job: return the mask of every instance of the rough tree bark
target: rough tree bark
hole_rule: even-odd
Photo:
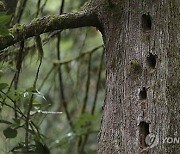
[[[101,32],[103,37],[106,53],[106,95],[102,121],[98,140],[99,144],[98,149],[98,153],[103,154],[114,154],[118,153],[125,154],[137,154],[141,153],[156,154],[180,154],[180,147],[178,143],[170,144],[167,142],[163,143],[164,137],[180,137],[180,82],[180,0],[92,0],[91,2],[83,12],[75,14],[75,18],[70,13],[62,16],[54,17],[51,23],[51,18],[43,18],[32,24],[25,26],[25,30],[18,29],[18,32],[12,32],[16,37],[0,37],[0,49],[3,49],[23,39],[25,39],[34,35],[59,29],[74,28],[84,26],[93,26],[98,28]],[[153,133],[159,137],[159,143],[155,146],[148,146],[144,139],[149,133]],[[22,33],[22,35],[17,35]]]
[[[106,94],[103,119],[99,136],[99,153],[110,154],[120,153],[125,154],[151,153],[156,154],[180,154],[180,145],[176,143],[174,144],[163,143],[163,137],[180,137],[180,78],[180,1],[178,0],[130,0],[122,0],[120,1],[112,1],[111,8],[107,5],[101,5],[100,19],[103,26],[103,35],[106,51],[106,67],[107,71]],[[158,135],[160,139],[158,145],[149,149],[145,142],[145,137],[150,133],[154,133]]]

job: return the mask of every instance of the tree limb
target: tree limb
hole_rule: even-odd
[[[39,35],[43,33],[49,32],[57,30],[61,30],[74,28],[90,26],[98,27],[98,21],[97,17],[92,9],[90,10],[86,10],[75,13],[70,13],[57,16],[53,15],[47,16],[40,18],[35,19],[28,25],[16,25],[11,29],[10,29],[12,36],[0,37],[0,50],[4,49],[20,41],[22,41],[30,37]]]

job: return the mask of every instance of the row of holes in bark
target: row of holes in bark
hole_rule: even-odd
[[[139,126],[140,132],[140,143],[142,148],[146,148],[147,146],[146,142],[146,138],[149,133],[149,124],[143,121],[144,122],[141,122]],[[151,17],[148,12],[148,14],[143,14],[141,19],[143,32],[149,32],[151,29],[152,24]],[[156,63],[156,55],[154,55],[151,53],[149,53],[149,56],[147,58],[147,62],[148,66],[152,69],[155,69]],[[147,99],[147,90],[144,86],[139,93],[139,98],[140,100],[144,100]]]

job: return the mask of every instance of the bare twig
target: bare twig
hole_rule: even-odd
[[[88,97],[90,84],[91,72],[91,63],[92,53],[89,54],[88,64],[87,77],[86,86],[85,95],[83,101],[83,105],[81,110],[81,114],[83,114],[85,111],[87,104]]]
[[[18,87],[18,85],[19,77],[22,65],[23,57],[24,43],[24,42],[23,40],[20,44],[20,48],[18,54],[16,66],[17,71],[16,71],[14,79],[14,87],[16,91]],[[17,114],[15,110],[15,118],[17,118]],[[17,105],[15,102],[15,109]]]
[[[20,3],[20,5],[14,20],[14,23],[19,23],[20,21],[25,8],[28,0],[21,0]]]
[[[45,0],[41,8],[41,13],[43,13],[44,9],[45,5],[46,7],[47,1],[48,0]]]
[[[73,128],[73,124],[68,110],[67,103],[66,98],[65,100],[64,88],[63,81],[62,72],[61,65],[58,65],[58,74],[59,84],[61,96],[62,103],[67,119],[69,124],[71,128]],[[57,58],[59,62],[61,59],[61,52],[60,47],[61,37],[61,33],[59,33],[57,37]],[[60,16],[63,12],[64,6],[64,0],[62,0],[60,8]]]
[[[102,45],[95,47],[95,48],[90,51],[89,51],[82,53],[78,56],[74,58],[72,58],[68,60],[59,61],[55,61],[54,64],[58,65],[62,65],[67,64],[73,61],[78,60],[87,55],[90,54],[94,53],[94,52],[103,47],[103,45]]]
[[[81,111],[81,115],[84,114],[87,104],[88,97],[89,91],[90,81],[91,75],[90,71],[91,73],[91,63],[92,53],[89,54],[88,65],[88,70],[87,75],[86,86],[85,95],[83,101],[83,103]],[[80,136],[77,143],[78,143],[78,152],[81,153],[82,152],[82,148],[81,147],[83,146],[81,146],[83,142],[83,136]]]
[[[34,94],[32,94],[30,99],[27,113],[26,122],[25,124],[26,126],[25,142],[25,153],[28,153],[29,135],[29,130],[30,116],[30,112],[33,106],[33,104]],[[36,89],[36,85],[38,78],[40,69],[42,62],[42,58],[43,58],[41,54],[40,61],[36,74],[35,79],[33,85],[33,89]],[[39,51],[39,53],[43,53],[42,43],[41,40],[40,36],[37,36],[36,38],[37,48]]]
[[[103,64],[104,54],[104,50],[101,57],[98,73],[98,76],[96,85],[96,89],[94,98],[93,105],[91,111],[91,115],[94,115],[96,105],[97,99],[98,94],[99,90],[100,83],[102,70]]]
[[[41,90],[44,84],[51,74],[54,69],[55,65],[54,67],[54,64],[48,72],[41,84],[38,89],[39,89],[39,92]]]
[[[38,17],[40,10],[40,8],[41,0],[38,0],[37,5],[36,18]]]
[[[79,83],[79,75],[80,71],[81,61],[79,61],[77,68],[76,78],[75,91],[79,90],[78,89]],[[79,51],[79,56],[81,56],[86,40],[87,36],[87,28],[86,31],[85,36],[83,42]]]

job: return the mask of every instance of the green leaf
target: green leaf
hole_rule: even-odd
[[[1,36],[5,36],[9,35],[9,30],[7,26],[5,25],[8,24],[10,21],[12,16],[10,15],[6,15],[2,13],[0,15],[0,34]]]
[[[13,129],[10,127],[6,128],[3,132],[4,136],[7,138],[15,138],[17,135],[17,130]]]
[[[7,86],[8,88],[8,84],[6,83],[0,83],[0,90],[2,90],[6,88]]]
[[[10,15],[1,15],[0,18],[0,25],[4,25],[10,22],[12,16]]]
[[[8,29],[5,25],[1,25],[0,23],[0,34],[1,36],[5,36],[9,35],[9,30]]]

